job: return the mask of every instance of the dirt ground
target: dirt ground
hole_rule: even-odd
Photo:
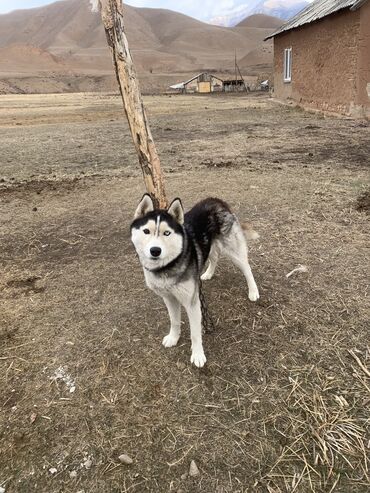
[[[227,261],[222,261],[214,278],[205,285],[206,298],[217,329],[204,337],[208,363],[202,371],[191,366],[188,324],[177,348],[164,349],[160,343],[168,328],[168,318],[162,301],[144,287],[143,275],[129,239],[129,226],[134,209],[144,190],[120,101],[114,94],[0,96],[0,233],[1,237],[0,320],[0,484],[7,493],[201,492],[206,493],[276,492],[357,493],[370,491],[370,476],[369,213],[356,205],[369,188],[370,123],[324,116],[274,104],[266,96],[158,96],[144,98],[165,171],[169,196],[181,196],[187,208],[204,196],[215,195],[227,200],[242,220],[251,221],[262,237],[250,246],[251,263],[262,298],[256,305],[248,301],[245,279]],[[195,460],[200,474],[189,477],[190,461]],[[133,464],[120,463],[120,454],[130,455]],[[303,264],[308,272],[288,273]]]

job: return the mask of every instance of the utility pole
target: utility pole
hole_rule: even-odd
[[[237,90],[237,53],[235,48],[235,93]]]

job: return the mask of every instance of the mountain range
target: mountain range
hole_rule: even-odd
[[[89,0],[62,0],[43,7],[16,11],[0,16],[0,92],[16,91],[49,91],[109,89],[115,87],[110,55],[99,13],[92,13]],[[137,8],[125,5],[125,22],[131,50],[145,90],[163,89],[175,82],[202,70],[208,70],[222,74],[233,73],[235,50],[244,73],[264,73],[271,70],[272,56],[272,44],[263,42],[264,38],[283,23],[280,19],[262,14],[252,16],[233,27],[222,27],[208,24],[179,13],[162,9]]]
[[[307,6],[309,2],[306,0],[250,0],[247,2],[244,0],[234,0],[232,6],[224,8],[221,14],[215,17],[211,17],[207,20],[212,24],[224,26],[234,26],[241,22],[245,18],[254,14],[265,14],[271,16],[277,17],[284,20],[288,20],[301,10]]]

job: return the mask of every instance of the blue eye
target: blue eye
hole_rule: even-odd
[[[163,233],[166,237],[167,236],[171,235],[171,232],[170,231],[166,231]]]
[[[150,230],[149,229],[145,229],[143,230],[144,234],[148,235],[149,233],[150,235]]]

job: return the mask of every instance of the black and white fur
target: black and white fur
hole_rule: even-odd
[[[155,209],[151,197],[146,193],[137,207],[131,227],[131,238],[143,268],[147,286],[163,298],[168,310],[171,324],[169,334],[164,337],[163,342],[164,347],[174,347],[180,338],[181,326],[181,306],[185,307],[189,320],[191,333],[192,349],[191,362],[202,368],[206,362],[202,341],[201,305],[199,295],[199,278],[207,280],[212,278],[220,255],[225,253],[244,274],[248,284],[250,301],[256,301],[260,296],[248,260],[248,252],[245,233],[237,218],[226,203],[216,198],[208,198],[196,204],[190,211],[185,214],[180,199],[175,199],[167,210]],[[257,233],[249,232],[249,237],[257,237]],[[202,275],[202,273],[208,260],[208,267]]]

